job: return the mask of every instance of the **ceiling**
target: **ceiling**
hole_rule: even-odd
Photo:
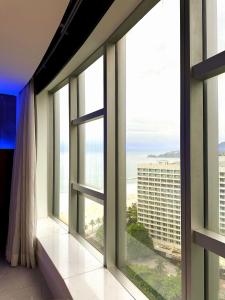
[[[0,3],[0,93],[17,95],[18,93],[31,78],[42,59],[58,27],[67,7],[69,0],[1,0]]]

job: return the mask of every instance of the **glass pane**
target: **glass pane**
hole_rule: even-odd
[[[103,146],[104,148],[103,141],[103,118],[97,120],[86,123],[79,126],[79,182],[84,185],[90,188],[103,192],[104,190],[103,184],[104,182],[104,153]]]
[[[223,0],[208,0],[206,1],[207,17],[207,28],[206,26],[207,34],[207,57],[210,57],[220,52],[225,50],[225,17],[224,19],[225,13],[225,1]]]
[[[180,172],[180,33],[179,0],[160,1],[118,44],[119,110],[119,198],[119,237],[118,241],[119,267],[143,292],[150,299],[181,299],[181,223]]]
[[[205,273],[209,275],[207,280],[208,284],[207,286],[208,290],[208,299],[220,300],[224,300],[225,298],[225,259],[213,253],[208,251],[207,254],[207,260],[208,272]]]
[[[80,116],[93,112],[102,108],[103,108],[103,57],[101,57],[89,67],[82,73],[80,74],[79,79],[79,114]]]
[[[224,119],[225,111],[225,74],[220,75],[207,81],[207,121],[208,163],[207,170],[208,168],[208,228],[225,236],[225,123]]]
[[[104,247],[104,220],[103,218],[104,214],[104,210],[103,205],[100,204],[81,194],[79,196],[79,232],[86,240],[101,252],[103,253]]]
[[[67,85],[55,93],[54,98],[54,129],[55,133],[54,140],[54,196],[54,215],[62,221],[68,225],[68,219],[69,179],[69,86]]]

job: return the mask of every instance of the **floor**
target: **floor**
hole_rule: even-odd
[[[0,259],[0,300],[52,300],[53,298],[43,278],[38,269],[29,269],[22,267],[18,267],[14,268],[10,267],[7,263]]]

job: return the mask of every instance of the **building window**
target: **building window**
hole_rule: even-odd
[[[68,84],[54,92],[54,216],[68,224],[71,233],[77,233],[104,255],[105,266],[112,270],[116,267],[129,279],[150,299],[223,299],[225,294],[224,258],[225,212],[225,132],[224,121],[225,107],[224,103],[225,92],[224,61],[225,33],[224,29],[225,7],[223,0],[212,1],[208,0],[191,1],[163,0],[154,5],[148,1],[143,1],[126,23],[119,28],[106,44],[83,63],[71,76]],[[67,118],[69,114],[68,103],[70,99],[70,132]],[[68,217],[68,199],[70,193],[70,209]],[[68,152],[70,143],[70,157]]]
[[[89,65],[87,68],[76,76],[73,80],[73,84],[71,84],[71,123],[72,127],[71,132],[71,146],[74,150],[74,153],[71,153],[71,170],[72,192],[71,203],[73,219],[78,221],[71,222],[72,231],[76,231],[98,250],[102,253],[104,252],[104,190],[104,165],[105,161],[104,154],[104,89],[103,66],[103,55]],[[72,167],[76,164],[76,168]]]
[[[53,211],[53,215],[59,219],[66,224],[68,224],[69,193],[69,87],[70,86],[66,85],[54,94],[54,192]]]

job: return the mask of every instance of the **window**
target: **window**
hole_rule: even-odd
[[[84,185],[97,190],[103,192],[104,182],[104,155],[103,122],[103,118],[79,125],[79,158],[80,162],[79,167],[79,182]]]
[[[223,212],[223,196],[221,183],[223,183],[223,151],[224,129],[223,118],[224,120],[224,93],[223,89],[224,73],[224,59],[220,59],[223,55],[224,45],[224,10],[225,6],[223,1],[207,1],[203,1],[205,23],[203,23],[204,28],[203,45],[203,59],[199,64],[197,60],[193,68],[193,76],[199,80],[199,88],[201,88],[204,80],[203,108],[204,116],[204,163],[205,187],[204,207],[204,211],[202,223],[204,230],[196,229],[196,241],[198,245],[207,250],[205,256],[205,268],[208,269],[208,274],[202,271],[202,277],[207,280],[206,291],[208,299],[224,299],[223,278],[223,258],[219,257],[223,251],[225,245],[222,235],[224,235],[222,214]],[[218,246],[220,239],[221,243]],[[208,67],[210,62],[210,69]]]
[[[79,215],[79,233],[89,242],[101,252],[103,253],[104,249],[104,218],[103,205],[98,203],[95,199],[94,202],[90,197],[81,194],[79,197],[80,214]]]
[[[64,87],[57,91],[54,95],[54,134],[55,132],[54,139],[54,193],[53,212],[54,216],[58,218],[66,224],[68,224],[69,192],[69,86],[65,85]]]
[[[207,57],[210,57],[225,50],[225,31],[224,29],[225,21],[224,17],[225,13],[225,4],[223,0],[213,0],[215,1],[208,0],[204,0],[205,2],[206,9],[207,13],[206,32],[207,40]]]
[[[210,298],[208,299],[216,299],[220,300],[224,299],[225,295],[225,259],[209,251],[207,251],[207,255],[206,255],[208,266],[208,276],[207,280],[211,280],[211,283],[207,286],[208,290],[207,291]]]
[[[79,75],[79,116],[82,116],[93,112],[103,108],[103,96],[104,98],[103,91],[103,56],[102,56],[98,59],[92,64],[83,72]]]
[[[143,191],[146,195],[154,195],[156,201],[154,207],[149,210],[143,209],[148,221],[153,220],[153,216],[158,216],[148,229],[140,214],[139,206],[142,200],[137,191],[142,177],[138,173],[138,169],[144,166],[146,171],[160,179],[164,177],[168,178],[181,177],[177,175],[168,175],[173,173],[173,165],[176,170],[180,167],[179,154],[174,158],[169,156],[170,151],[179,153],[180,149],[179,134],[180,89],[179,30],[179,1],[161,1],[117,43],[119,66],[118,78],[119,82],[119,95],[123,94],[118,100],[119,127],[120,135],[118,154],[125,158],[118,167],[119,171],[118,176],[120,210],[125,210],[119,221],[119,234],[118,243],[119,267],[146,295],[150,299],[181,299],[181,270],[180,265],[181,249],[176,237],[170,234],[163,226],[157,226],[157,220],[160,220],[165,207],[167,207],[167,194],[153,193],[161,189],[161,181],[157,183],[155,188]],[[168,216],[172,221],[174,210],[170,208]],[[149,177],[145,177],[146,182],[143,187],[148,184]],[[162,207],[156,208],[159,204],[166,202]],[[176,248],[177,254],[171,254]],[[180,214],[180,209],[175,211]],[[161,241],[164,236],[166,241]]]
[[[224,75],[225,65],[225,34],[224,26],[225,10],[224,0],[183,1],[178,0],[144,1],[127,20],[109,39],[105,44],[78,67],[70,76],[69,84],[54,93],[54,215],[69,225],[70,233],[80,236],[83,243],[90,244],[103,254],[105,266],[126,284],[129,290],[139,295],[144,293],[149,299],[178,300],[224,299],[225,207],[225,128],[224,124],[225,106],[225,79]],[[70,131],[65,117],[69,115],[68,103],[70,99]],[[69,169],[68,150],[70,144],[70,186],[68,175]],[[68,194],[70,194],[69,217],[68,213]]]
[[[71,98],[71,121],[72,125],[71,136],[71,148],[75,150],[71,157],[71,177],[73,184],[71,203],[73,220],[72,223],[72,232],[76,231],[100,252],[104,252],[104,168],[104,109],[103,97],[104,93],[103,76],[103,57],[101,56],[97,60],[91,62],[87,68],[76,76],[71,87],[73,95]]]

